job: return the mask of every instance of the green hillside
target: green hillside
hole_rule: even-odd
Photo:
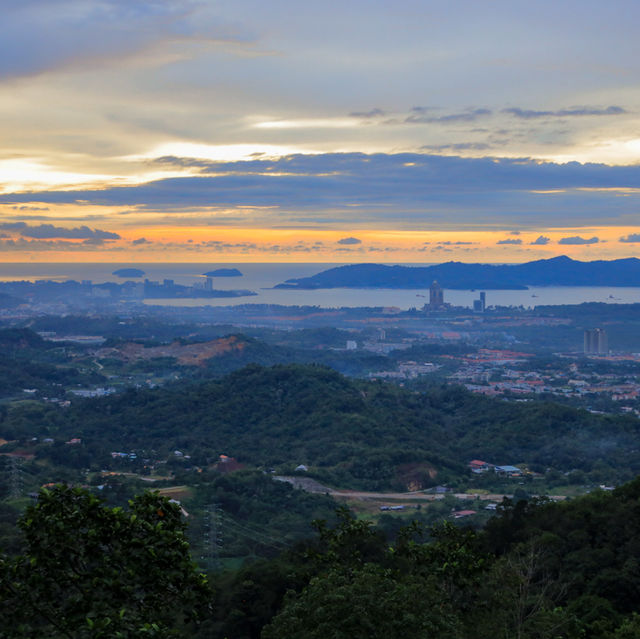
[[[134,390],[101,399],[77,401],[68,409],[11,406],[0,418],[0,435],[6,439],[51,436],[59,444],[41,447],[37,453],[66,464],[74,457],[60,440],[81,437],[83,446],[76,451],[77,463],[93,462],[104,468],[111,461],[110,451],[135,450],[139,456],[165,458],[177,450],[189,456],[192,464],[207,465],[223,453],[249,466],[285,469],[304,463],[317,478],[339,485],[375,489],[405,489],[410,481],[426,487],[467,475],[466,464],[470,459],[481,458],[498,465],[524,463],[540,470],[602,472],[602,481],[624,480],[640,472],[640,460],[635,452],[640,446],[639,420],[630,416],[603,416],[549,403],[513,403],[479,397],[456,387],[438,387],[423,393],[410,392],[389,383],[348,379],[332,370],[317,366],[281,365],[269,368],[252,365],[216,381],[150,390]]]

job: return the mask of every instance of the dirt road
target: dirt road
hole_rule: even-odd
[[[274,479],[292,484],[295,487],[313,493],[327,494],[335,498],[362,500],[413,502],[420,501],[428,502],[443,499],[445,495],[428,493],[420,491],[406,492],[377,492],[350,490],[339,490],[325,486],[310,478],[294,476],[274,476]],[[454,497],[461,500],[472,500],[479,499],[485,501],[501,502],[505,497],[512,498],[513,494],[453,493]],[[552,500],[564,500],[565,496],[553,496]]]

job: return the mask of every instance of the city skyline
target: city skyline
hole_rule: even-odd
[[[467,0],[445,5],[407,0],[392,4],[360,1],[296,5],[279,0],[267,4],[246,0],[224,5],[197,1],[25,0],[4,5],[0,42],[0,262],[40,261],[141,262],[289,262],[522,262],[564,254],[583,260],[640,256],[640,80],[635,29],[640,17],[640,6],[632,2],[494,2],[489,8]]]

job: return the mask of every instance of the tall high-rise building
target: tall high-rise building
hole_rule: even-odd
[[[432,308],[437,308],[443,306],[444,302],[443,295],[443,291],[438,282],[434,280],[430,288],[430,292],[429,305]]]
[[[474,312],[479,312],[483,313],[486,308],[486,293],[481,291],[479,299],[473,301],[473,308]]]
[[[584,354],[604,354],[608,353],[608,341],[606,331],[603,329],[598,328],[594,329],[589,329],[584,331]]]

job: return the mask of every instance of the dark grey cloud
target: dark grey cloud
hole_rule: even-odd
[[[347,237],[341,239],[337,241],[337,244],[346,245],[354,245],[361,244],[362,240],[359,239],[354,237]]]
[[[0,229],[7,230],[21,230],[27,228],[27,224],[24,222],[6,222],[4,223],[0,223]]]
[[[440,241],[436,244],[441,245],[447,246],[456,245],[469,245],[473,244],[473,242],[465,241]],[[427,244],[427,242],[424,243]]]
[[[523,244],[521,239],[509,238],[510,239],[505,239],[497,241],[496,244],[499,245],[519,245]]]
[[[570,236],[572,237],[561,238],[558,243],[562,245],[582,245],[595,244],[600,241],[598,237],[587,238],[583,238],[579,236]]]
[[[120,239],[119,234],[97,229],[92,229],[86,226],[70,228],[57,227],[51,224],[42,224],[35,226],[31,226],[23,222],[5,222],[0,224],[0,229],[19,232],[20,236],[38,239],[74,239],[97,240],[103,241]]]
[[[541,162],[524,158],[469,158],[416,153],[383,154],[332,153],[315,155],[292,155],[276,159],[258,159],[241,162],[200,162],[201,169],[212,174],[164,179],[140,185],[91,190],[57,191],[0,195],[0,203],[41,205],[70,203],[124,207],[138,212],[161,211],[183,215],[185,211],[207,211],[238,206],[247,207],[246,217],[274,227],[296,224],[309,225],[347,222],[357,224],[386,223],[391,215],[402,227],[423,228],[425,223],[452,221],[493,225],[498,229],[518,227],[531,228],[578,221],[582,224],[629,224],[637,217],[640,195],[636,191],[640,182],[640,166]],[[162,159],[178,166],[193,159],[187,158]],[[625,198],[617,197],[615,188],[632,189]],[[216,219],[209,214],[208,219],[224,224],[225,218]]]
[[[520,235],[520,231],[516,230],[515,231],[511,231],[510,234],[511,235],[516,235],[514,236]]]
[[[628,113],[625,109],[619,106],[610,106],[605,108],[583,107],[578,107],[556,110],[539,110],[523,109],[518,107],[514,107],[502,109],[502,113],[509,114],[521,119],[532,119],[548,117],[571,117],[594,116],[620,115]]]
[[[640,243],[640,233],[633,233],[619,238],[619,242],[626,243]]]
[[[550,238],[542,235],[541,235],[535,240],[531,242],[530,241],[530,245],[546,245],[550,242]]]
[[[146,238],[142,237],[140,238],[138,238],[132,241],[132,244],[135,245],[148,244],[149,242]]]
[[[57,227],[51,224],[43,224],[36,226],[30,226],[23,223],[17,223],[13,228],[19,231],[20,235],[27,237],[38,239],[78,239],[101,240],[117,240],[121,237],[116,233],[105,231],[98,229],[92,229],[86,226],[70,228]],[[8,230],[11,224],[4,224],[0,226]]]
[[[49,207],[40,207],[28,206],[24,205],[22,206],[14,206],[10,207],[14,210],[23,211],[50,211]]]

